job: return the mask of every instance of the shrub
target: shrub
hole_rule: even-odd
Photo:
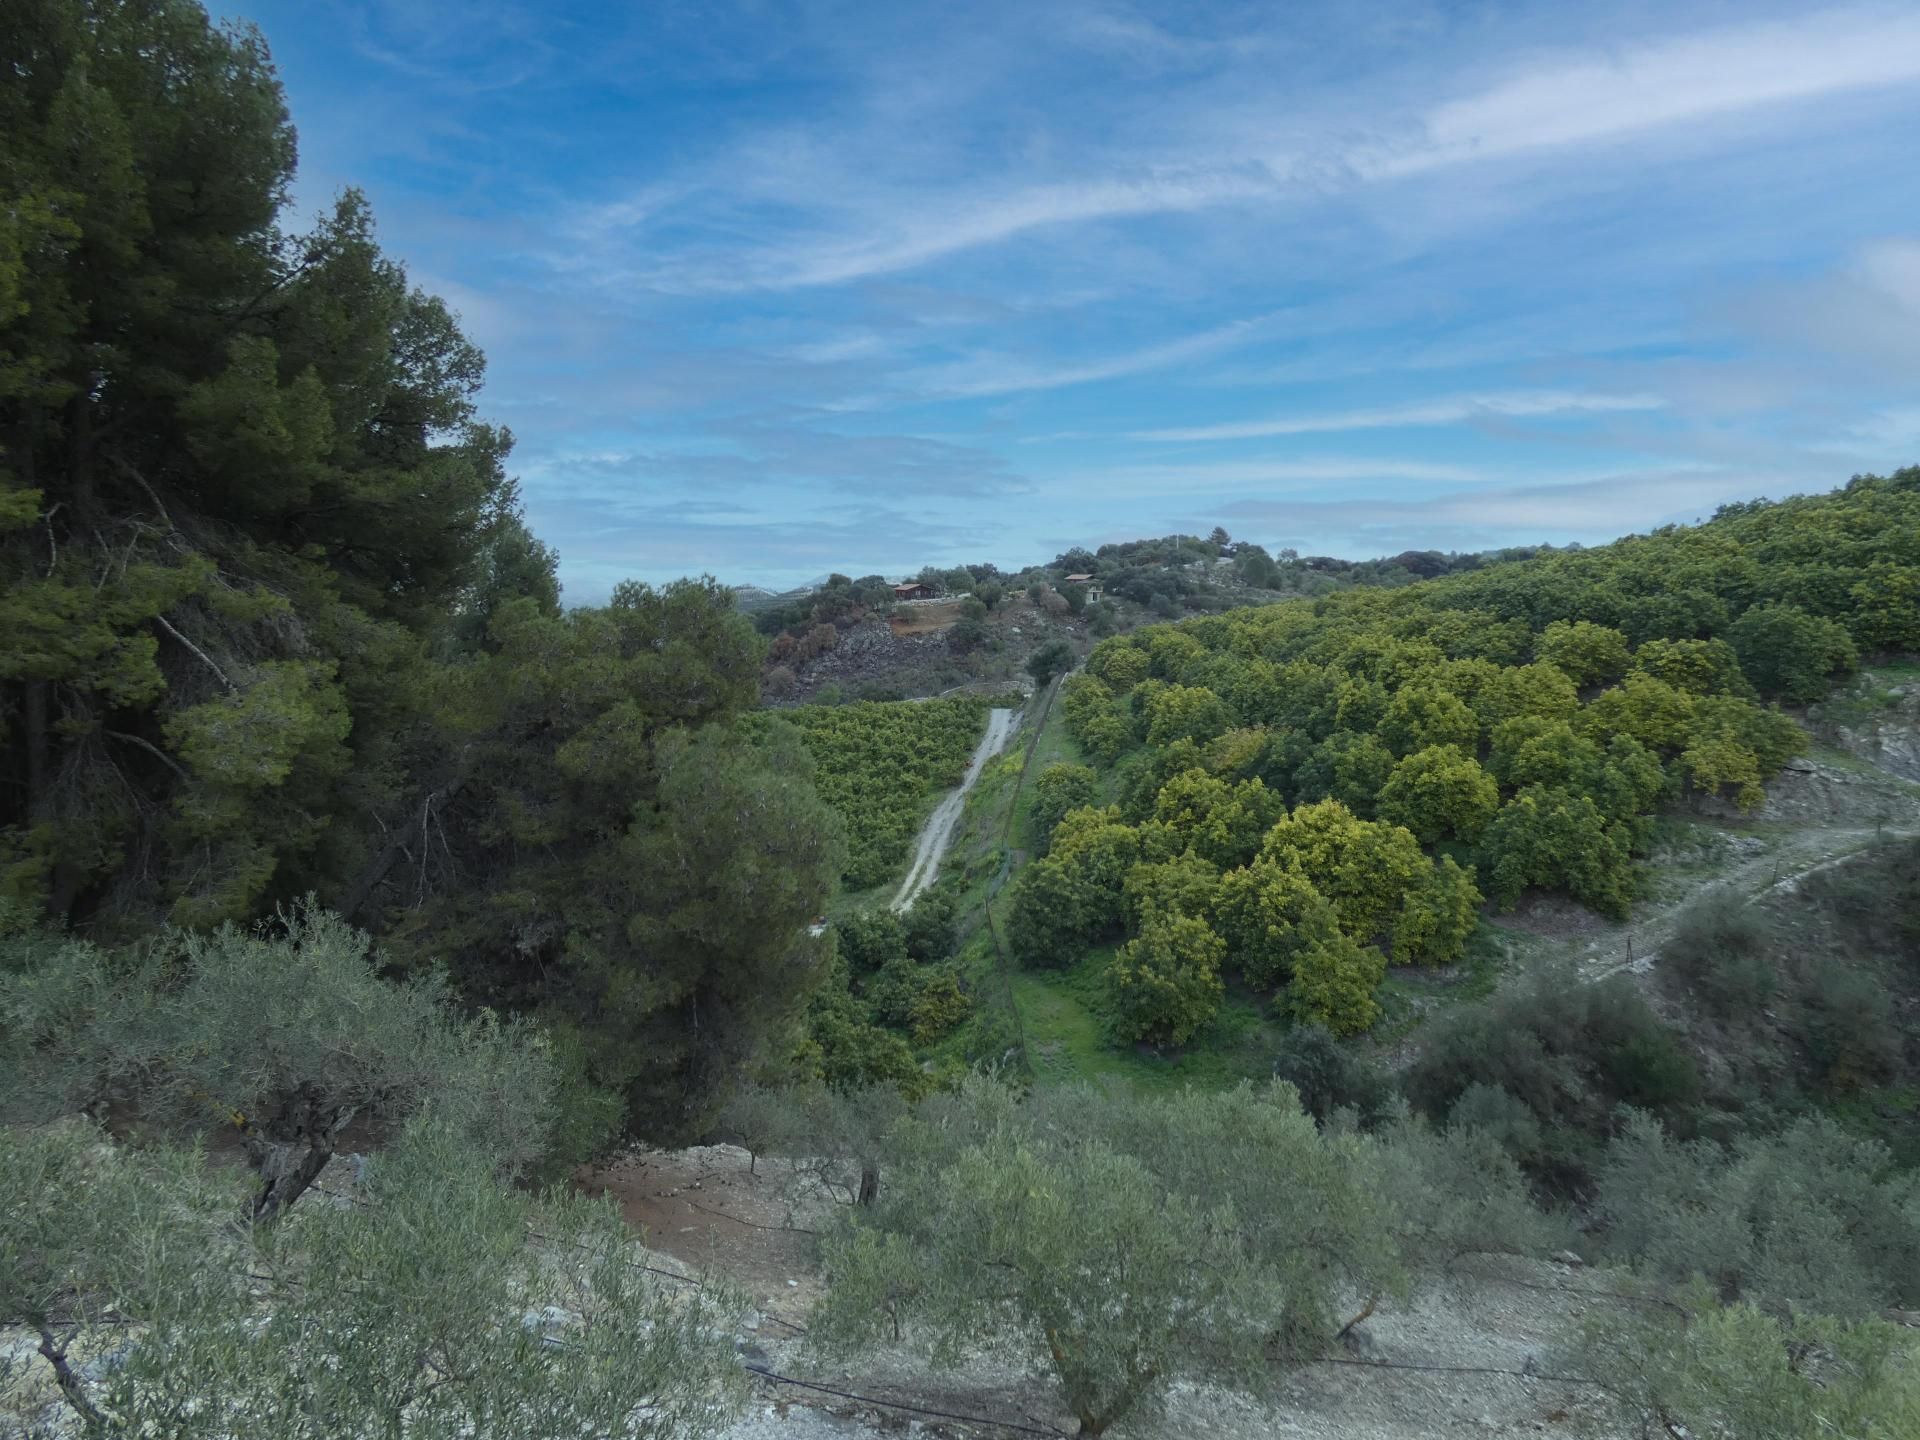
[[[1827,1089],[1846,1092],[1871,1086],[1890,1076],[1900,1062],[1904,1044],[1886,990],[1875,978],[1853,971],[1828,967],[1817,970],[1799,995],[1799,1012],[1792,1026]]]
[[[1338,1109],[1353,1111],[1364,1123],[1383,1112],[1393,1094],[1390,1080],[1379,1068],[1336,1039],[1326,1027],[1309,1022],[1292,1026],[1280,1037],[1273,1064],[1273,1077],[1294,1086],[1306,1111],[1323,1123]]]
[[[131,1152],[77,1122],[0,1134],[0,1318],[33,1324],[67,1376],[59,1391],[77,1420],[70,1433],[175,1436],[190,1440],[268,1433],[294,1440],[385,1434],[444,1440],[483,1434],[557,1440],[588,1434],[683,1440],[719,1433],[744,1401],[727,1291],[706,1285],[669,1294],[632,1256],[633,1237],[611,1206],[555,1191],[537,1198],[494,1181],[487,1156],[432,1122],[415,1121],[370,1158],[350,1204],[304,1207],[263,1237],[235,1226],[233,1177],[192,1152]],[[103,1363],[72,1367],[66,1355],[80,1344]]]
[[[1044,687],[1057,675],[1065,673],[1073,667],[1075,657],[1071,646],[1065,640],[1052,640],[1036,649],[1029,658],[1025,668],[1037,685]]]
[[[1853,1319],[1875,1314],[1885,1305],[1920,1305],[1920,1184],[1895,1168],[1885,1146],[1850,1135],[1825,1116],[1800,1120],[1777,1135],[1745,1139],[1730,1150],[1708,1141],[1678,1142],[1654,1119],[1636,1113],[1610,1148],[1599,1176],[1595,1206],[1607,1224],[1609,1251],[1673,1283],[1701,1275],[1725,1296]]]
[[[953,954],[957,942],[955,898],[948,889],[936,888],[923,891],[901,918],[906,953],[919,963],[928,964],[944,960]]]
[[[1405,1073],[1405,1090],[1413,1105],[1430,1116],[1451,1121],[1454,1109],[1476,1085],[1502,1092],[1525,1107],[1539,1125],[1539,1156],[1525,1158],[1536,1177],[1560,1187],[1582,1182],[1612,1127],[1616,1107],[1629,1103],[1669,1119],[1683,1116],[1700,1088],[1693,1064],[1677,1035],[1663,1024],[1627,978],[1618,976],[1593,985],[1545,973],[1477,1008],[1457,1010],[1431,1027],[1425,1048]],[[1482,1095],[1462,1120],[1488,1113],[1488,1101]]]
[[[1768,953],[1774,928],[1757,905],[1731,893],[1718,890],[1693,903],[1683,914],[1660,952],[1660,969],[1683,979],[1714,1013],[1735,1020],[1752,1019],[1768,1002],[1777,987],[1776,968]]]
[[[808,1338],[823,1355],[845,1354],[899,1337],[948,1359],[1009,1350],[1052,1379],[1083,1436],[1100,1436],[1122,1422],[1148,1434],[1168,1392],[1184,1380],[1263,1389],[1277,1378],[1276,1349],[1318,1349],[1333,1334],[1333,1308],[1344,1293],[1387,1289],[1399,1280],[1393,1210],[1382,1197],[1384,1161],[1374,1151],[1320,1135],[1285,1086],[1144,1099],[1074,1087],[1037,1094],[1023,1104],[995,1082],[975,1077],[952,1096],[935,1096],[893,1130],[877,1204],[843,1211],[844,1221],[824,1242],[826,1290]]]
[[[1804,704],[1823,697],[1835,676],[1853,670],[1858,658],[1852,639],[1844,627],[1834,621],[1811,615],[1791,604],[1769,603],[1751,607],[1735,621],[1727,634],[1744,672],[1764,696]]]

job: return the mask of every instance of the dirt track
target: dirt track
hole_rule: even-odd
[[[1017,727],[1019,712],[1011,709],[993,709],[988,712],[987,730],[971,759],[960,784],[942,800],[928,820],[917,839],[913,862],[890,906],[895,912],[909,910],[917,896],[935,881],[963,811],[966,796],[989,760],[1003,750]]]

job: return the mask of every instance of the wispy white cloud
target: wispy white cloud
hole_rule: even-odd
[[[1909,8],[1819,12],[1788,21],[1732,27],[1653,41],[1601,57],[1547,59],[1481,92],[1436,106],[1424,118],[1420,143],[1395,156],[1360,161],[1362,172],[1384,178],[1449,164],[1617,139],[1771,105],[1920,80],[1920,14]]]
[[[902,377],[906,387],[928,394],[947,397],[975,397],[1053,389],[1140,374],[1219,354],[1269,335],[1281,317],[1278,313],[1240,319],[1202,332],[1092,360],[1045,363],[991,355],[978,356]]]
[[[1720,504],[1777,490],[1779,476],[1758,472],[1681,467],[1605,476],[1566,484],[1523,486],[1457,492],[1384,504],[1377,500],[1242,500],[1229,503],[1220,512],[1240,528],[1257,527],[1262,533],[1301,537],[1301,543],[1335,546],[1349,554],[1389,553],[1409,546],[1451,548],[1496,544],[1609,540],[1631,527],[1705,518]]]
[[[1497,477],[1485,467],[1389,458],[1330,456],[1257,458],[1234,461],[1154,464],[1127,464],[1081,469],[1038,481],[1035,487],[1043,492],[1061,487],[1111,498],[1126,496],[1159,496],[1192,493],[1220,494],[1362,482],[1411,482],[1425,484],[1475,484]]]
[[[1226,205],[1307,203],[1342,185],[1381,183],[1464,164],[1614,141],[1682,128],[1693,142],[1708,121],[1772,106],[1920,81],[1920,14],[1909,10],[1839,10],[1665,37],[1600,54],[1564,51],[1542,56],[1473,93],[1392,114],[1390,101],[1375,134],[1295,132],[1276,144],[1266,96],[1248,103],[1242,120],[1222,123],[1183,149],[1121,138],[1078,155],[1073,180],[1023,176],[1013,167],[939,187],[865,176],[840,157],[885,148],[873,135],[763,137],[705,165],[705,173],[731,177],[724,185],[650,185],[637,195],[583,209],[566,228],[584,234],[631,233],[710,211],[723,217],[713,249],[696,246],[611,273],[655,287],[700,293],[830,286],[911,270],[938,260],[1059,227],[1201,211]],[[774,244],[737,244],[739,211],[768,203],[798,211]],[[1162,32],[1123,20],[1095,21],[1095,31],[1145,44]]]
[[[1560,391],[1538,391],[1451,397],[1400,406],[1283,417],[1262,420],[1136,431],[1127,438],[1154,441],[1213,441],[1388,428],[1440,426],[1493,418],[1517,418],[1662,409],[1664,401],[1657,396],[1592,394]]]

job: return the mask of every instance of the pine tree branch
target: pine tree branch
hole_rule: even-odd
[[[221,668],[199,647],[186,637],[162,615],[156,614],[153,618],[155,623],[205,664],[215,675],[230,694],[238,694],[238,689]]]
[[[131,744],[146,751],[159,760],[175,773],[181,780],[190,783],[192,778],[188,772],[169,755],[150,742],[136,735],[109,729],[102,732],[109,737]]]

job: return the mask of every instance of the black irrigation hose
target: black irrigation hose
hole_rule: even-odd
[[[962,1414],[879,1398],[782,1375],[759,1366],[745,1365],[746,1370],[776,1384],[788,1385],[862,1403],[871,1404],[909,1413],[997,1428],[1018,1433],[1056,1437],[1066,1433],[1051,1427],[1039,1427],[986,1417]]]

